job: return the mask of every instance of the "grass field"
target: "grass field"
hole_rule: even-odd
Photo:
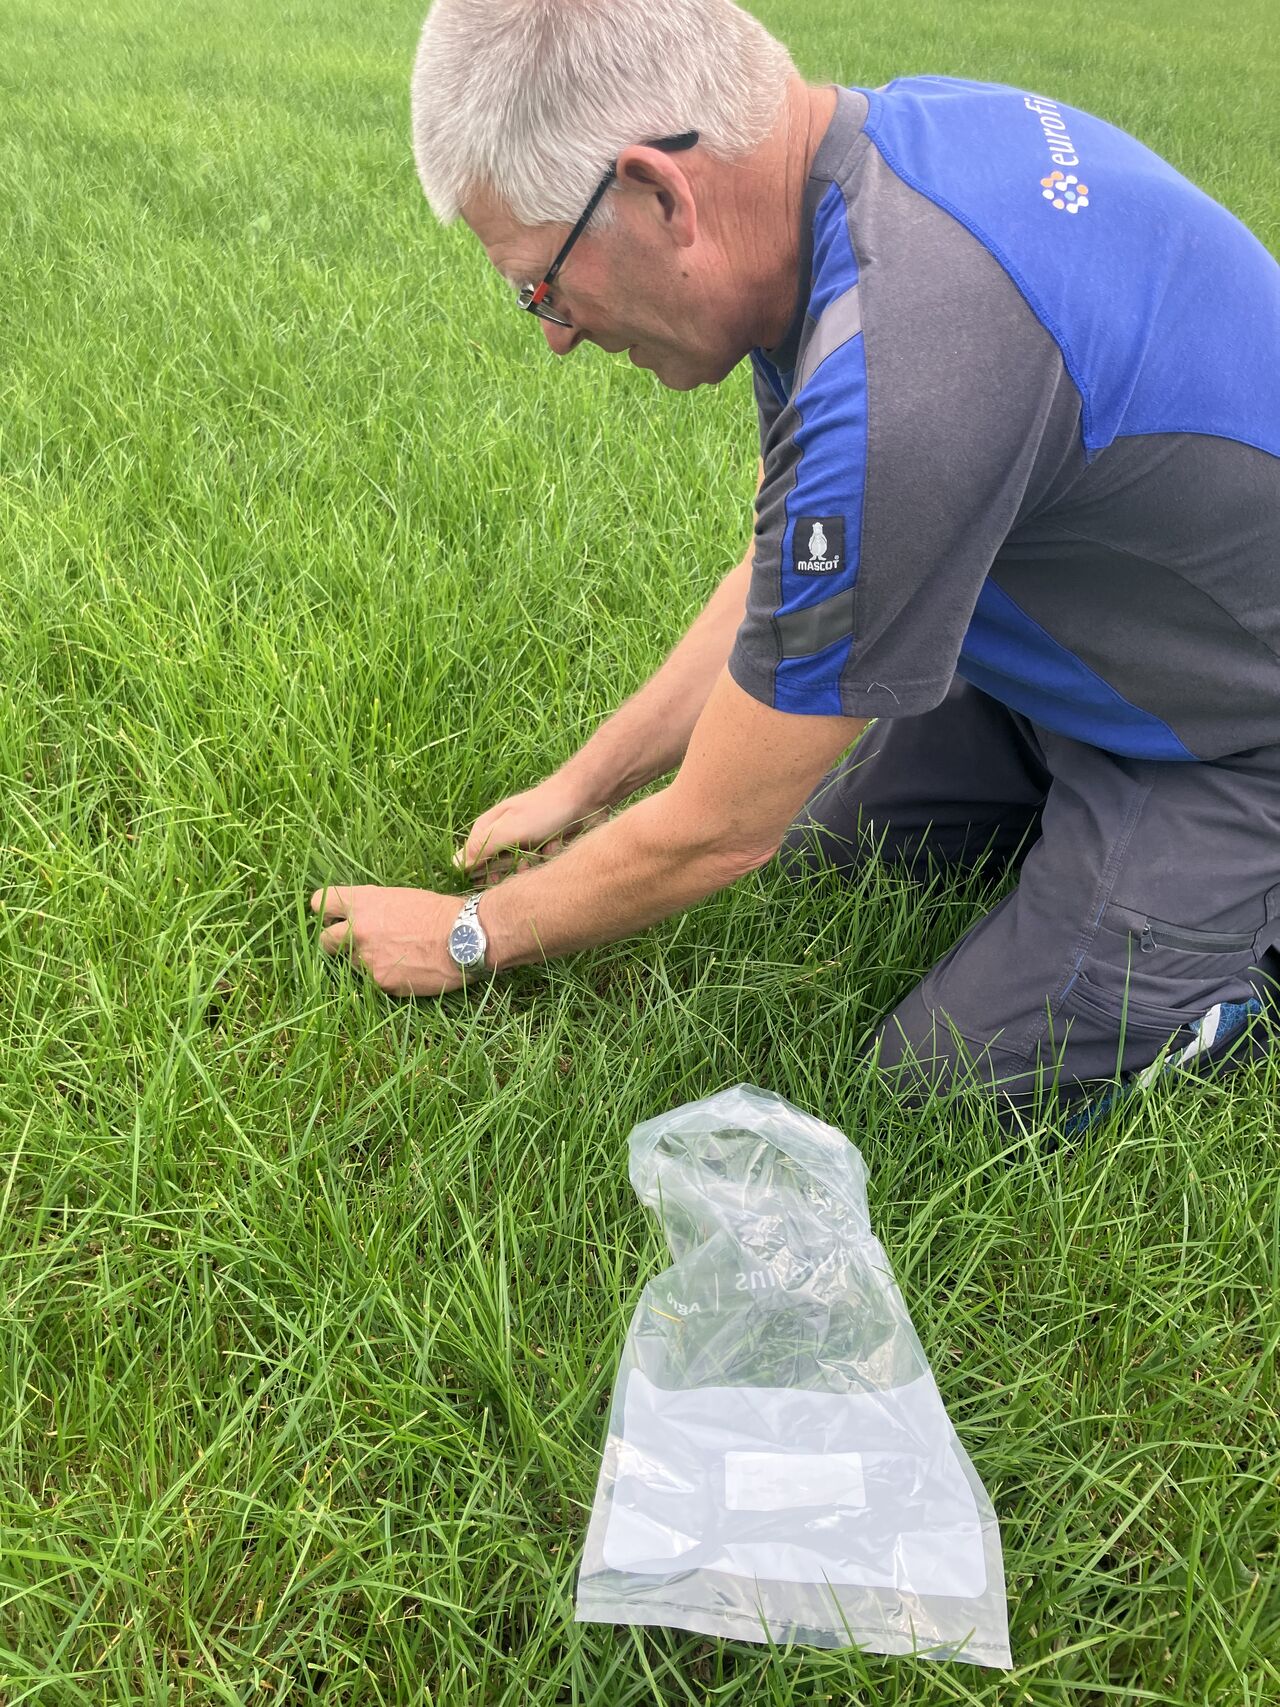
[[[854,1041],[991,899],[980,887],[923,889],[891,876],[793,891],[772,869],[646,936],[440,1003],[397,1004],[318,958],[305,898],[325,879],[452,886],[448,857],[477,812],[547,773],[656,665],[746,540],[756,447],[746,375],[684,397],[593,351],[557,366],[464,230],[434,227],[411,171],[406,91],[419,8],[282,0],[177,7],[154,0],[10,1],[0,13],[0,495],[3,1057],[0,1139],[0,1700],[16,1703],[705,1704],[1179,1703],[1233,1707],[1280,1703],[1277,1070],[1252,1067],[1230,1084],[1158,1091],[1068,1148],[1039,1126],[1013,1144],[960,1106],[907,1117],[849,1067]],[[953,1418],[1002,1519],[1015,1675],[573,1624],[572,1589],[625,1322],[666,1247],[627,1185],[625,1137],[634,1121],[741,1079],[771,1087],[851,1133],[871,1167],[872,1210]],[[873,84],[918,69],[1012,81],[1102,113],[1161,150],[1280,250],[1280,48],[1267,3],[1062,6],[772,2],[760,9],[813,76]]]

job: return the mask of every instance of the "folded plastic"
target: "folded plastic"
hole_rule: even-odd
[[[722,1637],[959,1659],[1001,1668],[1010,1665],[1002,1560],[996,1514],[949,1420],[883,1249],[870,1230],[863,1159],[844,1135],[766,1091],[742,1085],[641,1124],[630,1135],[630,1177],[640,1199],[659,1215],[675,1262],[646,1287],[627,1334],[578,1586],[576,1616],[584,1621],[663,1625]]]

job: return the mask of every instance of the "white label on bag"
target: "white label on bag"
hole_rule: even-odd
[[[834,1508],[865,1506],[866,1500],[861,1453],[851,1452],[814,1454],[731,1451],[725,1455],[725,1505],[727,1510],[774,1510],[813,1506]]]
[[[610,1436],[613,1484],[601,1557],[608,1568],[649,1577],[702,1569],[782,1582],[886,1588],[923,1595],[977,1596],[987,1584],[982,1522],[953,1431],[931,1376],[926,1373],[899,1387],[845,1393],[748,1387],[661,1388],[634,1367],[625,1380],[622,1436]]]

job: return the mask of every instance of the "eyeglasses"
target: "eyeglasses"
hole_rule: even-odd
[[[616,176],[617,164],[616,159],[607,170],[540,283],[522,287],[517,296],[518,306],[553,324],[571,329],[571,323],[554,314],[546,305],[546,300],[566,258],[589,222],[597,206]],[[669,152],[683,151],[695,146],[700,138],[696,130],[675,136],[646,142],[641,145]]]

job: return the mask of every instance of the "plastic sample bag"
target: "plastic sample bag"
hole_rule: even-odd
[[[1001,1549],[992,1506],[952,1428],[884,1252],[870,1230],[863,1159],[844,1135],[768,1092],[742,1085],[638,1125],[630,1135],[630,1178],[641,1200],[658,1213],[676,1262],[646,1286],[626,1339],[578,1587],[578,1620],[671,1626],[717,1636],[956,1658],[998,1667],[1010,1665]]]

